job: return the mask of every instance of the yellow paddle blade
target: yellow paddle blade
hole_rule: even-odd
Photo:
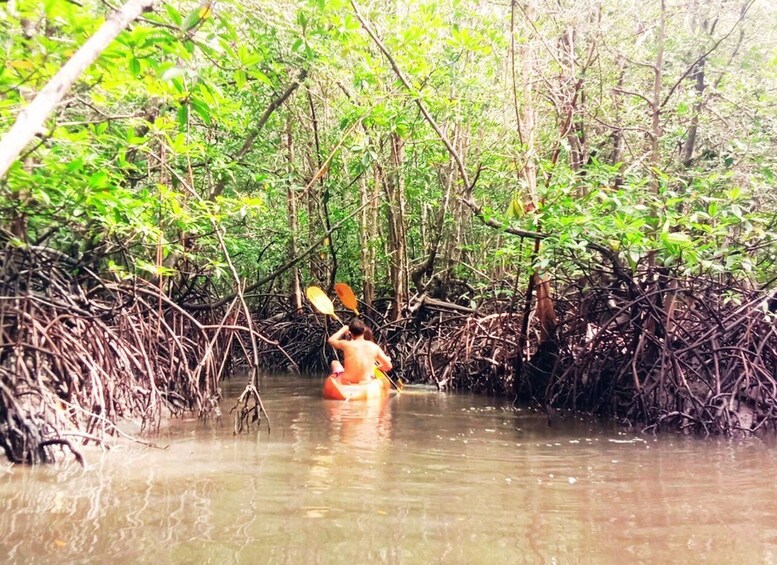
[[[315,286],[311,286],[306,289],[306,295],[309,300],[318,311],[324,314],[337,318],[332,301],[328,297],[321,289]]]
[[[334,287],[335,292],[343,305],[354,312],[357,316],[359,315],[358,308],[358,301],[354,293],[348,284],[344,283],[336,283]]]

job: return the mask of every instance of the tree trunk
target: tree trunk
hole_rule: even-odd
[[[465,258],[463,249],[465,244],[465,236],[467,231],[469,215],[466,210],[460,199],[456,199],[451,211],[453,218],[451,232],[448,239],[448,243],[446,253],[447,258],[446,277],[446,287],[452,275],[452,269],[461,262]],[[467,140],[461,127],[457,124],[454,128],[454,135],[452,141],[463,163],[466,165],[467,157]],[[452,186],[456,182],[452,178],[451,182]],[[451,189],[455,192],[455,187]]]
[[[561,82],[559,88],[563,102],[562,110],[566,114],[561,134],[566,137],[569,147],[569,163],[571,168],[576,171],[581,169],[586,160],[585,133],[583,122],[577,109],[578,99],[582,97],[582,78],[578,78],[578,73],[582,74],[583,70],[578,70],[575,49],[575,43],[577,36],[575,28],[571,26],[563,31],[559,43],[560,60],[566,67],[560,78]]]
[[[433,274],[436,259],[446,232],[445,219],[448,215],[451,207],[451,198],[458,175],[455,161],[451,155],[448,165],[441,168],[438,174],[443,190],[442,198],[431,225],[427,226],[428,219],[430,212],[424,207],[422,211],[421,221],[422,233],[422,244],[426,252],[426,259],[411,272],[410,277],[413,282],[416,292],[420,293],[424,291],[425,284],[424,279],[428,281]],[[455,127],[452,142],[455,146],[458,127]],[[427,205],[423,202],[422,206]]]
[[[685,142],[682,147],[681,154],[681,161],[685,167],[689,167],[692,163],[699,125],[699,118],[702,111],[704,99],[703,95],[705,87],[705,59],[702,57],[696,64],[692,76],[695,80],[695,89],[696,99],[693,106],[691,121]]]
[[[613,99],[613,123],[615,127],[612,134],[612,151],[609,158],[610,164],[614,165],[623,162],[626,147],[624,131],[621,126],[622,120],[622,91],[625,84],[626,62],[624,58],[618,57],[617,61],[619,69],[617,87],[613,91],[612,95]],[[622,164],[619,173],[614,180],[615,188],[619,188],[623,183],[623,177],[622,172],[624,168]]]
[[[361,176],[359,181],[360,193],[360,203],[362,207],[359,218],[360,261],[362,274],[362,300],[368,307],[372,307],[375,296],[376,270],[376,255],[379,232],[378,219],[380,188],[382,184],[380,166],[374,165],[372,183],[369,182],[365,175]]]
[[[408,275],[408,267],[405,216],[405,195],[403,170],[404,158],[404,141],[396,134],[392,134],[390,138],[390,169],[384,180],[385,184],[388,205],[387,209],[390,280],[394,290],[394,299],[389,319],[396,320],[400,318],[403,307],[407,303]]]
[[[316,218],[323,218],[323,213],[321,207],[322,196],[319,191],[312,188],[319,180],[314,178],[321,166],[320,147],[317,118],[311,96],[308,89],[308,98],[312,128],[311,135],[311,141],[308,153],[308,165],[310,172],[309,177],[313,183],[306,194],[307,200],[308,231],[310,241],[314,241],[317,237],[318,232]],[[322,248],[318,253],[310,255],[310,269],[313,280],[322,283],[328,280],[326,253]],[[324,241],[324,246],[328,246],[331,240],[331,236]]]
[[[296,189],[292,180],[293,176],[294,151],[292,122],[290,114],[287,118],[285,137],[285,141],[287,158],[287,173],[288,177],[287,198],[287,208],[289,216],[289,226],[290,232],[288,253],[290,260],[298,255],[298,244],[297,240],[299,233],[298,204],[298,198],[296,193]],[[291,305],[295,312],[300,312],[302,309],[302,297],[299,268],[295,266],[290,269],[291,283]]]
[[[662,83],[663,73],[663,63],[666,23],[666,13],[665,0],[661,0],[658,28],[656,61],[653,67],[654,73],[654,77],[653,98],[651,106],[650,162],[653,172],[652,188],[656,195],[659,189],[658,173],[654,172],[659,170],[660,162],[660,140],[662,135],[661,116]]]

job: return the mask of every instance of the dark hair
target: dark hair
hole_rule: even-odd
[[[355,318],[349,322],[349,330],[351,334],[355,337],[362,336],[367,328],[363,321],[359,318]]]

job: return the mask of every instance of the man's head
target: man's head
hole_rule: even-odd
[[[353,337],[363,336],[366,330],[366,326],[362,320],[358,318],[355,318],[348,323],[349,331]]]

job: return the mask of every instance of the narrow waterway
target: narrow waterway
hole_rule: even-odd
[[[556,419],[550,427],[545,417],[497,399],[414,391],[377,403],[345,403],[320,399],[321,379],[284,375],[262,380],[263,401],[272,418],[272,430],[233,436],[229,410],[243,383],[228,383],[223,422],[176,421],[157,441],[167,449],[149,449],[133,445],[104,453],[88,452],[86,470],[72,464],[32,469],[0,463],[0,561],[21,563],[370,563],[617,563],[648,562],[777,563],[777,448],[756,440],[701,440],[674,436],[646,437],[587,422]]]

